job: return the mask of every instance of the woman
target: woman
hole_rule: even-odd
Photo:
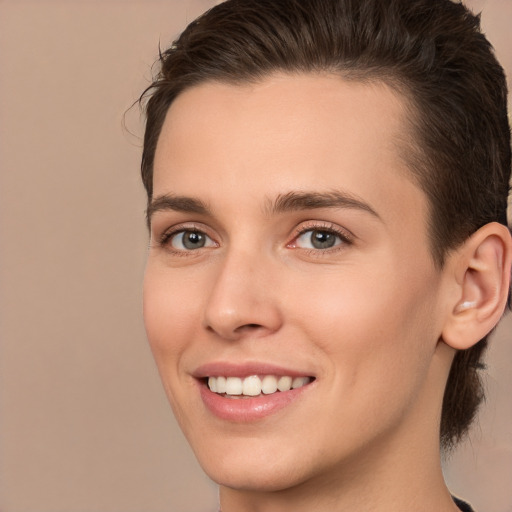
[[[505,219],[511,154],[504,75],[474,17],[462,5],[445,0],[238,0],[221,4],[191,24],[161,59],[161,71],[149,89],[142,174],[148,197],[148,222],[152,236],[144,286],[144,314],[148,337],[172,408],[202,467],[219,486],[222,512],[301,510],[443,511],[472,510],[449,493],[441,473],[440,446],[447,450],[465,435],[483,396],[478,371],[487,336],[500,319],[508,299],[512,245]]]

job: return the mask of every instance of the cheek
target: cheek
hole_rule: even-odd
[[[143,296],[143,315],[147,336],[159,369],[163,363],[172,364],[174,369],[181,354],[185,348],[188,340],[192,339],[192,330],[198,325],[196,287],[187,285],[176,280],[167,272],[153,269],[149,263],[144,279]]]
[[[394,385],[405,373],[413,380],[426,371],[430,353],[434,350],[437,339],[431,321],[435,294],[426,294],[432,281],[427,274],[420,275],[401,266],[395,269],[390,265],[384,265],[386,272],[367,266],[362,270],[354,268],[346,268],[325,276],[317,276],[308,283],[304,281],[301,287],[310,291],[306,294],[295,294],[301,300],[289,298],[293,303],[295,320],[327,357],[337,379],[343,379],[344,387],[362,383],[367,387],[373,383]]]
[[[144,322],[148,340],[167,396],[176,418],[182,429],[186,434],[191,428],[185,406],[191,404],[190,399],[186,395],[190,390],[180,385],[184,377],[183,366],[184,354],[192,342],[199,323],[196,291],[198,286],[188,286],[173,278],[172,274],[163,269],[154,269],[149,263],[144,277],[143,298],[143,310]]]
[[[397,292],[389,280],[360,268],[350,267],[346,268],[336,268],[329,272],[303,273],[295,276],[287,286],[290,291],[286,301],[290,316],[294,316],[296,321],[300,321],[315,338],[328,344],[333,343],[332,349],[355,336],[359,339],[359,343],[370,342],[379,343],[378,339],[370,335],[388,330],[393,322],[399,305],[394,303]]]
[[[346,438],[343,446],[357,446],[361,439],[368,439],[377,432],[386,431],[399,423],[414,406],[422,392],[423,386],[427,378],[435,338],[428,326],[429,310],[420,291],[420,287],[408,287],[406,279],[402,285],[382,276],[377,282],[373,279],[376,275],[346,276],[338,282],[331,278],[330,293],[311,293],[304,297],[306,302],[301,303],[302,317],[296,316],[296,322],[301,322],[301,330],[307,332],[307,338],[315,343],[319,360],[325,363],[321,366],[325,372],[323,389],[324,403],[342,404],[342,407],[329,407],[329,419],[319,426],[325,414],[325,406],[321,403],[313,415],[319,419],[316,425],[320,437],[329,439],[342,429]]]

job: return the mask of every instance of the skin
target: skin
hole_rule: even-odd
[[[172,408],[202,467],[220,486],[222,512],[259,511],[457,511],[443,482],[439,459],[439,419],[443,391],[454,351],[440,339],[454,305],[461,297],[456,264],[449,258],[443,270],[436,269],[429,251],[427,230],[428,204],[424,193],[415,185],[396,145],[408,134],[405,101],[383,84],[359,84],[328,75],[274,75],[256,84],[236,85],[205,83],[183,92],[170,107],[157,147],[154,170],[155,208],[151,208],[151,240],[144,286],[144,317],[149,340]],[[314,376],[316,380],[290,406],[258,421],[243,424],[217,419],[202,403],[194,373],[200,365],[214,361],[273,363]],[[339,192],[369,207],[331,206],[274,211],[269,205],[289,193],[326,193]],[[172,195],[194,198],[208,206],[209,212],[178,211],[158,199]],[[180,230],[199,230],[208,236],[206,247],[188,250],[181,244]],[[311,229],[340,232],[330,250],[311,247]]]

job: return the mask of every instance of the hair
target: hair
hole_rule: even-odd
[[[411,174],[428,198],[430,207],[428,228],[432,257],[437,267],[442,268],[448,252],[456,248],[484,224],[494,221],[507,225],[507,202],[511,164],[510,131],[507,115],[507,88],[503,70],[496,59],[491,45],[480,30],[480,19],[460,3],[444,0],[229,0],[212,8],[190,24],[169,49],[160,54],[160,71],[140,98],[147,116],[141,170],[149,202],[152,198],[153,161],[160,132],[170,105],[182,91],[210,80],[236,84],[259,81],[274,73],[334,73],[348,80],[385,83],[401,93],[410,106],[410,135],[413,142],[402,152]],[[470,349],[456,353],[447,382],[442,407],[440,433],[442,446],[448,450],[465,436],[484,396],[479,370],[487,342],[485,338]]]

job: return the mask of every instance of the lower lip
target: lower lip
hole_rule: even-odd
[[[220,395],[209,390],[207,386],[201,383],[200,386],[200,392],[203,402],[209,411],[219,418],[225,420],[233,422],[244,423],[256,421],[269,416],[281,410],[296,401],[312,384],[308,384],[299,388],[251,398],[229,398]]]

